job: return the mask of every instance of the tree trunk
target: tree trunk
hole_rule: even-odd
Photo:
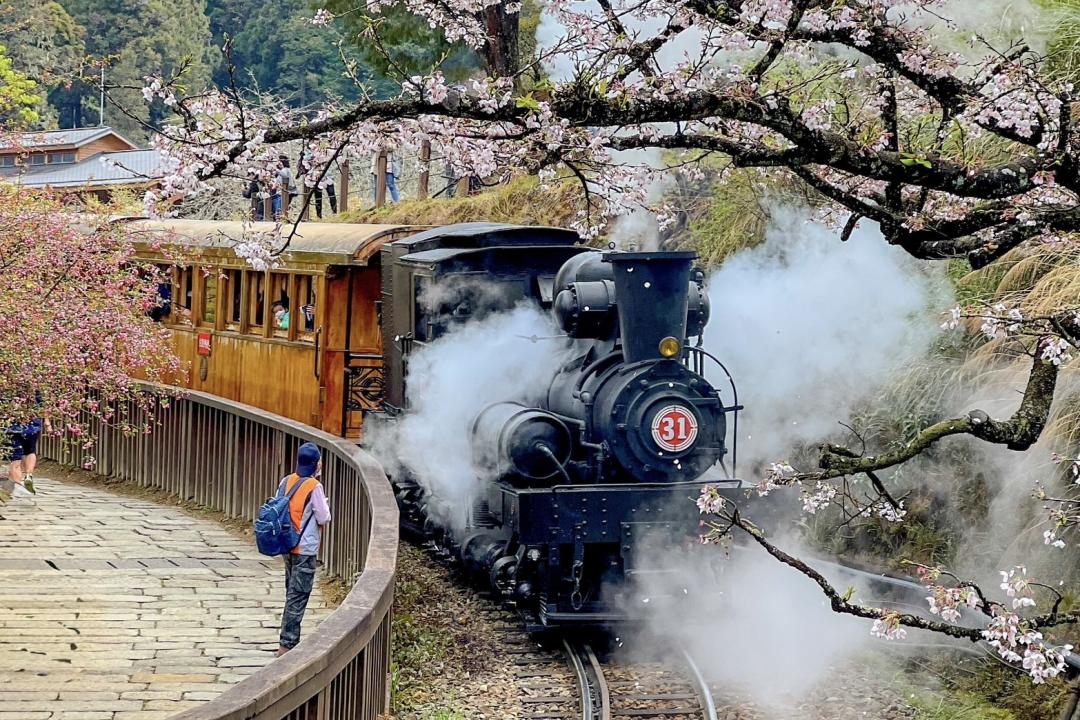
[[[481,15],[487,31],[488,41],[480,52],[489,75],[493,77],[506,77],[514,75],[518,69],[519,13],[507,14],[503,8],[503,2],[487,7]]]

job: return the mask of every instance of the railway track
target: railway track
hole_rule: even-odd
[[[597,637],[595,646],[586,640],[572,639],[569,635],[538,637],[525,631],[517,615],[488,593],[479,594],[492,604],[479,612],[494,627],[499,645],[511,664],[520,702],[520,720],[719,720],[713,692],[692,656],[683,648],[661,648],[654,661],[629,661],[607,647],[609,638]]]
[[[571,717],[586,720],[717,720],[717,712],[711,691],[692,657],[683,650],[678,651],[681,663],[677,668],[670,662],[624,664],[616,660],[602,660],[590,645],[564,640],[564,652],[579,689],[579,713]]]

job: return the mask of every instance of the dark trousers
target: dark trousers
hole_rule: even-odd
[[[336,191],[333,184],[328,184],[326,189],[332,215],[337,213],[337,206]],[[315,192],[315,198],[316,214],[318,218],[322,218],[323,214],[323,206],[322,202],[323,198],[323,192],[321,188],[316,187]]]
[[[301,625],[313,586],[316,568],[316,555],[296,555],[290,554],[285,556],[285,576],[286,598],[282,616],[279,643],[281,647],[292,649],[300,641]]]

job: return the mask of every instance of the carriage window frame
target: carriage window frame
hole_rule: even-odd
[[[268,272],[256,271],[244,271],[244,322],[242,326],[242,332],[253,335],[268,337],[272,326],[268,319],[271,315],[267,301],[267,283]],[[262,296],[260,301],[260,290]]]
[[[199,327],[215,329],[222,326],[219,323],[219,317],[222,313],[224,307],[220,296],[222,287],[221,269],[215,266],[203,266],[198,269],[198,297],[199,309],[197,323]]]
[[[245,305],[244,300],[244,270],[229,268],[218,268],[219,276],[219,289],[225,289],[221,299],[221,323],[219,327],[227,331],[240,332],[243,325]]]
[[[189,327],[194,325],[193,310],[195,295],[195,289],[193,272],[194,268],[190,266],[173,266],[171,276],[171,311],[168,316],[170,324],[180,326]]]
[[[313,344],[318,326],[318,311],[320,302],[319,291],[319,275],[314,273],[293,273],[290,298],[294,307],[293,313],[290,317],[290,324],[294,340],[302,343]],[[311,316],[309,321],[307,313],[303,309],[310,305]]]
[[[293,320],[295,316],[294,307],[295,302],[292,296],[294,289],[292,279],[295,273],[273,271],[268,274],[268,281],[269,291],[265,294],[266,310],[269,314],[267,320],[270,326],[270,336],[282,339],[290,339],[293,335]],[[286,309],[290,317],[289,328],[282,328],[278,327],[276,320],[270,308],[274,302],[279,301],[284,297]]]

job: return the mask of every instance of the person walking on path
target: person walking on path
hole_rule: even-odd
[[[15,484],[15,496],[36,494],[33,477],[37,461],[37,447],[43,428],[52,431],[48,419],[33,415],[23,421],[13,423],[7,428],[6,447],[0,448],[7,451],[9,462],[9,479]],[[34,398],[37,405],[41,405],[41,397],[39,393]]]
[[[297,645],[300,639],[301,625],[313,586],[318,552],[323,528],[332,518],[322,483],[318,480],[321,470],[321,453],[314,443],[305,443],[298,449],[296,472],[282,479],[278,489],[278,495],[288,495],[299,482],[299,487],[289,501],[290,516],[294,527],[300,535],[299,543],[290,553],[284,556],[286,597],[282,617],[277,656],[281,656]]]

